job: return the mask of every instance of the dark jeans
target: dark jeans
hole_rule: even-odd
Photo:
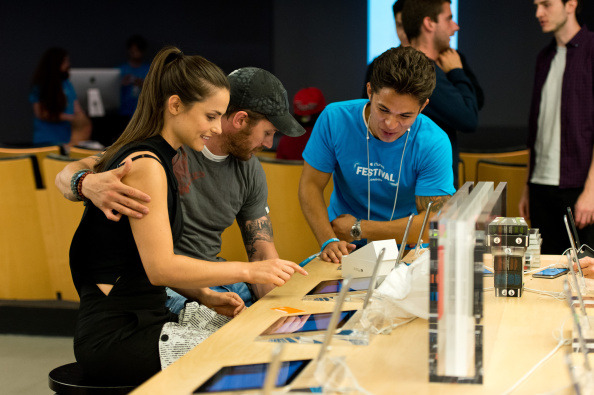
[[[575,217],[575,203],[584,188],[579,188],[561,189],[556,186],[549,186],[529,183],[529,198],[531,227],[538,228],[543,240],[541,248],[541,253],[546,254],[562,254],[570,245],[569,237],[567,233],[563,218],[567,213],[567,207],[571,207]],[[578,229],[579,242],[594,248],[594,226],[590,225],[582,229]],[[581,248],[578,244],[577,249]]]

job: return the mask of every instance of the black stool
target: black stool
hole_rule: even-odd
[[[55,368],[48,374],[49,388],[54,391],[59,395],[99,395],[97,394],[114,395],[127,394],[133,390],[136,386],[132,385],[121,385],[123,386],[112,385],[104,386],[89,382],[89,380],[84,378],[82,370],[77,363],[71,363]]]

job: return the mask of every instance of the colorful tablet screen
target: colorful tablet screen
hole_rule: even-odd
[[[194,393],[202,393],[232,391],[254,389],[258,389],[263,387],[269,363],[262,363],[260,364],[229,366],[223,367],[203,384],[194,391]],[[294,379],[308,364],[312,360],[299,360],[295,361],[288,361],[282,362],[276,382],[276,387],[282,387],[291,383]]]

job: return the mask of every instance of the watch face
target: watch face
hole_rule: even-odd
[[[360,238],[361,234],[360,221],[356,221],[354,225],[352,227],[350,232],[351,236],[352,237],[357,240]]]

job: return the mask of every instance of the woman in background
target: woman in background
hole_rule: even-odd
[[[210,137],[221,132],[221,117],[226,111],[229,100],[229,84],[226,76],[218,67],[200,56],[188,56],[171,47],[159,51],[152,63],[139,98],[138,106],[130,122],[118,140],[108,149],[94,168],[99,171],[108,171],[123,165],[131,169],[121,181],[146,193],[152,198],[148,205],[149,213],[140,220],[123,216],[118,222],[108,220],[101,210],[89,203],[73,239],[70,251],[70,264],[73,280],[81,300],[74,341],[75,356],[86,375],[104,382],[140,383],[164,368],[198,344],[226,321],[196,303],[188,303],[178,317],[166,308],[166,286],[176,289],[196,289],[238,282],[282,285],[296,272],[307,273],[294,263],[278,259],[259,262],[208,262],[174,254],[173,244],[181,235],[183,220],[172,161],[182,143],[200,151]],[[227,303],[235,315],[244,305],[237,294],[228,293],[214,296],[225,300],[218,305]],[[74,174],[71,185],[74,193],[81,193],[78,187],[88,170]]]
[[[33,106],[34,122],[33,145],[64,145],[71,146],[81,141],[88,140],[91,133],[91,123],[84,113],[77,99],[76,93],[69,79],[70,60],[67,51],[62,48],[54,47],[47,50],[42,56],[33,76],[32,87],[29,99]]]

